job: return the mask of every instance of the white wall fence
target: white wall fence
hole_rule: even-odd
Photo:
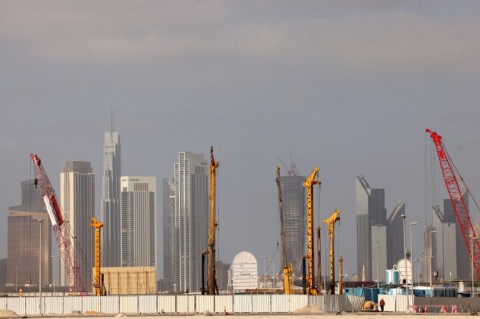
[[[0,298],[0,309],[14,311],[17,315],[26,316],[24,315],[55,314],[62,315],[76,313],[92,313],[115,314],[119,313],[132,314],[157,314],[161,313],[170,314],[180,313],[184,314],[205,313],[290,313],[302,311],[309,311],[307,306],[315,306],[315,310],[330,312],[338,312],[342,311],[353,312],[359,312],[365,298],[361,297],[343,295],[321,296],[291,295],[255,295],[225,295],[213,296],[191,295],[154,295],[104,296],[100,297],[92,296],[42,296],[40,310],[40,297],[8,297]]]
[[[445,313],[451,314],[453,313],[457,313],[480,312],[480,298],[478,297],[473,298],[467,297],[460,298],[456,297],[445,298],[443,297],[418,297],[410,295],[409,296],[408,304],[409,312],[420,313],[438,314]],[[407,295],[378,295],[378,300],[383,298],[385,302],[385,311],[394,311],[405,312],[407,309]]]

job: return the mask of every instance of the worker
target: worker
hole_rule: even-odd
[[[385,302],[383,298],[381,299],[379,304],[382,312],[384,311]]]

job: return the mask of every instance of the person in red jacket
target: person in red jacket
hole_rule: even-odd
[[[381,299],[379,304],[382,312],[384,311],[385,301],[382,299],[384,298]]]

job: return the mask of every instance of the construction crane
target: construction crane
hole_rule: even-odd
[[[30,154],[30,157],[34,164],[35,172],[35,185],[40,187],[40,191],[47,211],[48,213],[53,232],[56,238],[61,256],[64,263],[70,289],[73,292],[85,293],[86,291],[84,282],[77,259],[73,250],[72,243],[73,237],[68,222],[66,222],[63,214],[52,186],[44,169],[40,158],[35,154]]]
[[[281,189],[280,178],[280,168],[277,164],[276,168],[276,180],[278,191],[278,200],[280,219],[280,225],[281,245],[282,261],[283,271],[284,293],[287,294],[292,294],[292,286],[291,282],[292,272],[292,264],[287,262],[286,248],[285,231],[283,211],[283,202]]]
[[[315,179],[318,171],[316,166],[311,173],[304,182],[303,185],[307,190],[307,256],[308,262],[307,285],[306,290],[307,294],[314,295],[318,295],[317,289],[314,285],[314,242],[313,244],[314,235],[313,231],[314,227],[313,197],[313,186],[322,184],[320,181]]]
[[[335,294],[335,278],[334,255],[334,226],[336,222],[340,220],[340,210],[336,209],[328,218],[323,220],[324,224],[328,225],[328,232],[330,243],[330,254],[329,252],[330,260],[330,277],[329,288],[330,294]]]
[[[210,168],[210,194],[209,198],[210,206],[210,218],[209,231],[208,254],[208,267],[207,290],[207,294],[210,295],[218,294],[218,288],[216,280],[215,255],[215,232],[217,225],[215,218],[216,192],[216,170],[219,165],[219,163],[214,160],[213,149],[213,145],[210,151],[211,155]]]
[[[458,180],[450,162],[448,154],[442,141],[442,137],[434,131],[427,128],[425,133],[429,133],[436,149],[444,181],[456,216],[457,222],[460,228],[468,251],[471,259],[474,270],[478,279],[480,280],[480,247],[478,241],[473,241],[472,239],[476,237],[475,231],[470,218],[469,212],[461,191]],[[475,242],[475,249],[473,246],[473,242]],[[472,241],[472,245],[470,245],[470,239]]]
[[[103,285],[103,281],[101,277],[101,248],[100,244],[101,232],[101,228],[105,225],[100,222],[94,217],[92,216],[90,226],[95,228],[95,264],[94,281],[93,286],[95,289],[95,296],[105,296],[105,290]]]

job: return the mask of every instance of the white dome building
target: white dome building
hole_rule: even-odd
[[[409,259],[405,260],[406,259],[402,259],[397,262],[396,267],[399,273],[399,283],[402,284],[405,282],[409,284],[410,286],[413,282],[413,277],[414,279],[413,273],[413,269],[411,261]]]
[[[230,279],[232,286],[233,292],[243,292],[249,289],[258,289],[258,274],[257,261],[255,257],[249,252],[244,251],[239,253],[235,256],[229,271]]]

